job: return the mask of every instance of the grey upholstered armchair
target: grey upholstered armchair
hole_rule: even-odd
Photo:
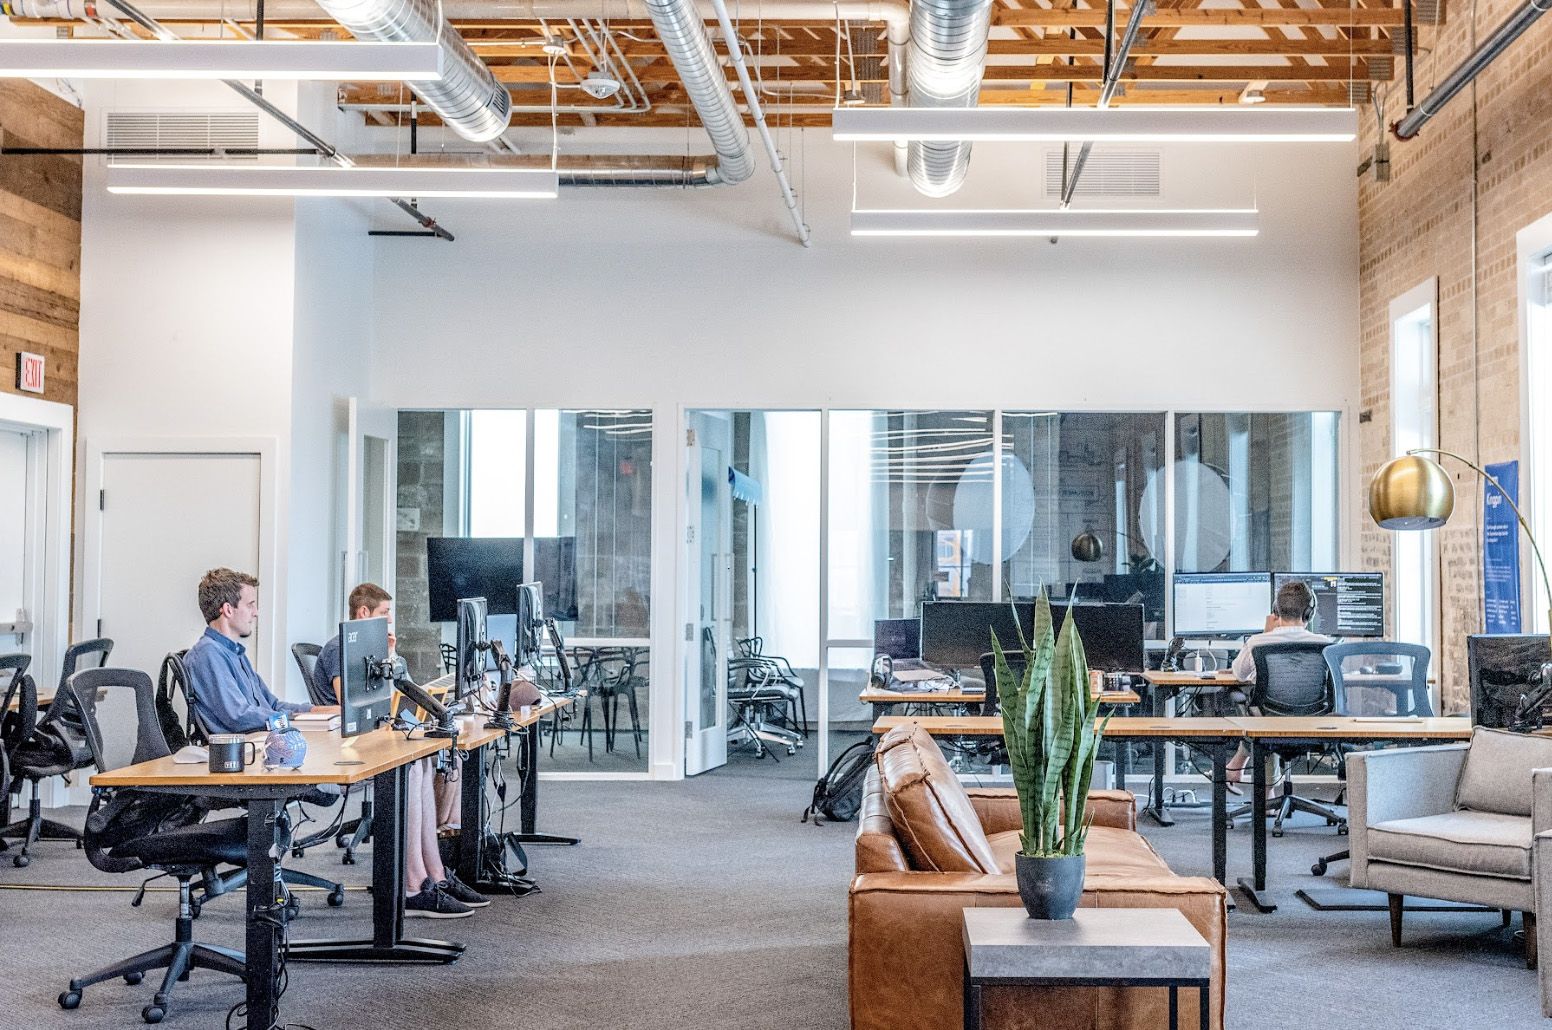
[[[1537,968],[1538,928],[1552,947],[1552,738],[1478,728],[1470,744],[1374,751],[1347,756],[1352,886],[1388,893],[1393,944],[1401,945],[1403,899],[1407,894],[1523,912],[1527,967]],[[1544,1012],[1552,1017],[1552,965],[1540,971]],[[1535,913],[1544,908],[1549,919],[1539,929]]]

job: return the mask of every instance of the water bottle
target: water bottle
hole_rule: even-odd
[[[265,742],[265,766],[269,768],[297,768],[301,766],[307,754],[307,743],[303,734],[290,726],[288,715],[283,712],[275,712],[267,721],[269,732]]]

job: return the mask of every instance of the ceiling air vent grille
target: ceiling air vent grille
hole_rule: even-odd
[[[228,148],[253,150],[258,147],[258,113],[248,111],[218,111],[196,112],[119,110],[107,112],[105,131],[106,145],[110,148],[131,148],[139,150]],[[176,162],[199,160],[197,156],[171,154],[164,156],[148,155],[108,159],[133,161],[162,160]],[[252,155],[234,155],[228,160],[256,160]]]
[[[1157,151],[1135,150],[1103,150],[1096,148],[1091,151],[1076,190],[1076,197],[1158,197],[1161,193],[1161,153]],[[1045,196],[1055,198],[1061,197],[1063,182],[1063,152],[1058,149],[1045,152]],[[1079,147],[1073,146],[1069,153],[1069,162],[1075,160]]]

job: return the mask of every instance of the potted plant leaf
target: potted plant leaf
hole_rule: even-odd
[[[1066,619],[1059,638],[1054,637],[1051,607],[1043,592],[1036,601],[1032,635],[1027,640],[1019,627],[1019,643],[1024,659],[1021,673],[1014,672],[993,630],[994,667],[1010,765],[1022,815],[1021,850],[1014,858],[1020,897],[1032,919],[1070,919],[1081,897],[1084,875],[1084,845],[1090,822],[1086,815],[1086,801],[1104,725],[1098,722],[1099,700],[1090,693],[1085,652],[1073,617]]]

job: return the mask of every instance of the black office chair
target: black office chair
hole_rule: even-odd
[[[632,727],[636,758],[641,758],[642,733],[640,723],[637,687],[645,684],[645,679],[636,673],[639,648],[612,647],[599,649],[594,656],[595,679],[592,693],[599,699],[599,707],[604,723],[606,752],[613,752],[615,736],[618,725],[618,708],[621,697],[625,698]]]
[[[1331,676],[1336,711],[1343,715],[1432,717],[1434,713],[1426,681],[1432,654],[1427,646],[1375,640],[1332,644],[1323,649],[1323,657]],[[1312,875],[1323,876],[1331,863],[1350,859],[1348,848],[1317,859],[1311,868]],[[1345,756],[1350,747],[1342,747],[1339,753],[1338,776],[1342,785],[1340,799],[1346,801]]]
[[[795,689],[783,680],[763,658],[740,656],[730,658],[727,663],[728,689],[727,697],[731,716],[728,731],[728,743],[733,746],[752,745],[756,758],[777,757],[769,745],[783,746],[790,756],[805,742],[798,725],[798,703]],[[703,630],[703,647],[714,649],[709,627]]]
[[[769,666],[768,679],[773,679],[787,688],[794,702],[791,718],[787,720],[790,727],[798,731],[805,740],[810,736],[810,727],[806,707],[805,681],[797,675],[788,659],[781,656],[764,654],[764,639],[758,635],[737,641],[736,645],[741,657],[759,659]]]
[[[3,685],[3,691],[0,695],[0,821],[9,824],[11,812],[10,752],[33,731],[36,721],[36,684],[27,673],[31,658],[25,654],[0,655],[0,681]],[[9,850],[9,846],[0,838],[0,852]]]
[[[1300,717],[1331,715],[1336,712],[1336,702],[1324,654],[1327,644],[1316,640],[1258,645],[1252,650],[1257,675],[1247,694],[1235,690],[1230,696],[1243,702],[1251,714],[1259,716]],[[1346,833],[1346,819],[1330,806],[1293,793],[1292,762],[1310,750],[1303,745],[1273,746],[1267,749],[1283,761],[1282,792],[1275,811],[1272,835],[1280,838],[1284,820],[1295,811],[1313,814]]]
[[[323,686],[315,682],[315,671],[322,646],[311,643],[299,642],[292,645],[290,650],[294,660],[303,677],[311,704],[329,706],[336,705],[340,702],[332,689],[325,690]]]
[[[73,980],[57,1000],[65,1010],[78,1007],[85,987],[120,977],[132,985],[140,983],[147,971],[166,969],[161,986],[141,1015],[146,1023],[159,1023],[168,1012],[173,987],[196,969],[209,969],[247,980],[244,956],[236,950],[193,941],[193,881],[209,877],[217,864],[242,864],[246,859],[246,817],[201,823],[207,810],[197,798],[125,789],[111,790],[95,789],[86,822],[85,851],[94,868],[120,874],[146,868],[162,870],[179,881],[179,905],[174,941]],[[132,764],[165,757],[170,753],[159,726],[151,680],[145,673],[126,669],[100,668],[76,672],[59,691],[80,721],[95,764],[101,771],[116,768],[105,749],[97,708],[99,692],[133,692],[137,723]]]
[[[114,640],[107,638],[95,638],[68,645],[62,661],[60,687],[76,672],[85,669],[106,667],[108,659],[114,646]]]
[[[444,675],[455,672],[457,665],[457,648],[455,644],[442,642],[439,646]]]
[[[20,679],[21,710],[14,722],[13,742],[7,746],[10,777],[6,787],[7,795],[20,792],[23,780],[31,784],[27,816],[0,828],[0,838],[19,838],[21,849],[13,858],[14,866],[25,867],[30,864],[32,846],[40,840],[68,840],[82,846],[82,833],[71,826],[42,817],[40,792],[42,780],[93,766],[93,757],[86,744],[79,716],[64,702],[60,690],[41,718],[37,718],[37,695],[34,681],[24,673],[19,677],[13,676],[13,688]],[[111,641],[89,641],[70,647],[65,660],[66,668],[73,668],[80,655],[111,650]]]
[[[160,670],[157,693],[163,696],[181,698],[185,716],[185,738],[202,746],[208,746],[210,731],[201,717],[195,694],[183,663],[187,650],[180,650],[166,655]],[[327,903],[332,907],[343,906],[344,892],[342,884],[299,870],[286,868],[281,871],[282,878],[288,885],[313,887],[327,891]],[[209,885],[205,894],[196,902],[194,914],[198,916],[200,905],[213,898],[246,885],[247,871],[243,869],[220,878],[220,882]],[[328,807],[340,800],[338,795],[319,786],[297,800]],[[295,857],[303,857],[306,849],[335,836],[336,832],[326,832],[295,842],[291,851]]]

